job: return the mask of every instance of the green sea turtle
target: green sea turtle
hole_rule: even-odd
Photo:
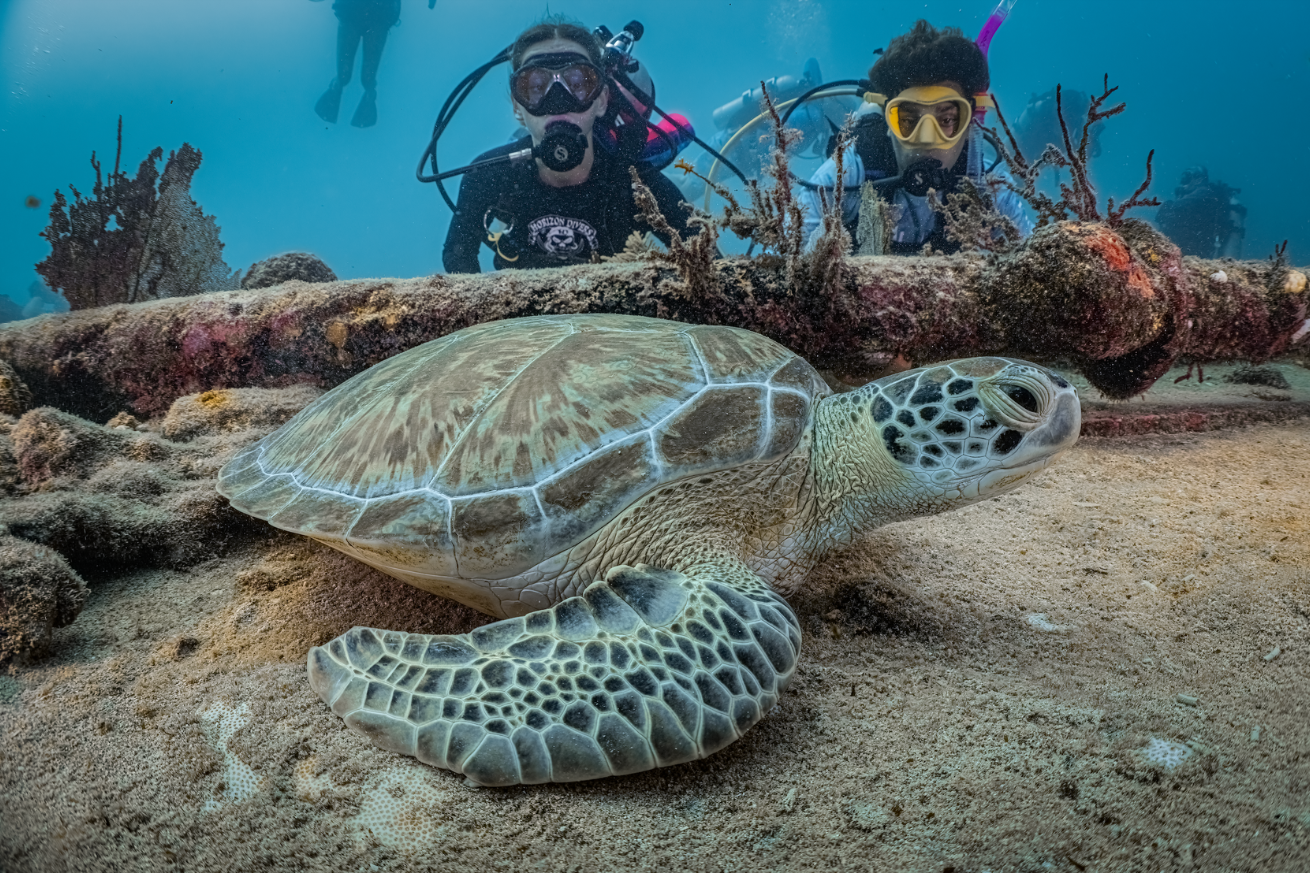
[[[800,625],[784,599],[825,554],[884,523],[937,512],[999,495],[1046,467],[1078,438],[1081,411],[1073,388],[1056,374],[1025,362],[990,356],[904,372],[835,396],[807,362],[769,339],[744,330],[614,315],[534,316],[478,325],[396,355],[326,393],[277,431],[240,452],[220,471],[219,490],[241,511],[323,542],[404,581],[502,618],[468,634],[431,636],[356,627],[308,655],[310,685],[348,725],[382,747],[491,785],[580,780],[636,772],[704,757],[731,743],[772,708],[794,671],[800,651]]]

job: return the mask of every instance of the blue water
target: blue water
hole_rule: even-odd
[[[72,183],[85,193],[92,187],[91,150],[112,166],[117,118],[124,116],[123,164],[132,170],[156,144],[169,151],[188,141],[205,155],[191,193],[222,228],[227,264],[244,270],[258,260],[290,249],[316,252],[342,277],[407,277],[441,271],[440,252],[450,215],[433,187],[415,182],[414,170],[442,101],[458,81],[549,10],[544,3],[455,0],[403,0],[402,23],[391,31],[380,69],[378,125],[359,130],[348,123],[360,93],[358,73],[346,92],[338,125],[324,124],[311,108],[334,74],[336,20],[327,0],[10,0],[0,5],[0,59],[5,83],[0,118],[0,292],[23,304],[48,246],[40,237],[53,191]],[[1294,263],[1310,259],[1310,180],[1306,172],[1310,138],[1310,5],[1303,2],[1205,2],[1020,0],[990,48],[993,90],[1013,120],[1029,97],[1057,84],[1096,93],[1106,72],[1129,110],[1105,125],[1093,175],[1102,195],[1125,197],[1140,183],[1147,151],[1156,148],[1156,194],[1167,199],[1185,167],[1203,163],[1215,178],[1241,189],[1240,199],[1249,209],[1244,257],[1262,258],[1287,238]],[[767,77],[799,74],[807,57],[817,57],[826,79],[864,77],[876,49],[923,17],[977,35],[992,2],[848,2],[809,0],[665,0],[659,3],[579,0],[550,4],[549,11],[617,29],[634,17],[646,25],[636,53],[654,73],[661,107],[686,114],[704,136],[712,133],[711,111]],[[513,126],[502,67],[486,77],[442,140],[442,167],[451,167],[505,141]]]

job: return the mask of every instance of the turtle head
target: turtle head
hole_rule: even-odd
[[[850,525],[858,528],[938,512],[1001,495],[1036,475],[1076,442],[1082,421],[1076,390],[1056,373],[1025,361],[992,357],[959,360],[896,374],[824,401],[823,430],[816,440],[816,451],[826,455],[817,465],[827,473],[824,490],[842,504]]]

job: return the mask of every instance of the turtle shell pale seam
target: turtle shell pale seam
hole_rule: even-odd
[[[701,382],[705,385],[712,384],[711,371],[702,351],[689,331],[684,331],[679,334],[688,346],[693,354],[696,361],[699,365],[701,370],[700,376]]]

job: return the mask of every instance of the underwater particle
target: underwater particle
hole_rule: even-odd
[[[0,664],[12,660],[21,661],[43,654],[49,649],[54,628],[68,626],[77,618],[87,599],[87,585],[58,553],[51,549],[8,534],[0,527],[0,598]]]
[[[1228,282],[1228,275],[1222,270],[1220,270],[1210,274],[1209,279],[1213,282],[1222,284]]]
[[[1038,631],[1044,633],[1063,633],[1071,630],[1073,626],[1067,625],[1060,625],[1050,622],[1045,613],[1034,613],[1026,616],[1025,621],[1029,626]]]
[[[230,740],[239,729],[249,724],[251,720],[249,705],[244,702],[235,707],[223,701],[217,701],[200,710],[199,715],[204,733],[211,746],[222,755],[224,764],[215,797],[206,801],[202,810],[207,813],[220,809],[226,803],[237,803],[249,799],[267,782],[228,748]]]
[[[1143,758],[1149,763],[1162,767],[1166,770],[1172,771],[1191,757],[1193,753],[1189,746],[1155,737],[1151,737],[1146,747],[1140,751]]]
[[[24,202],[25,206],[30,209],[37,209],[43,204],[40,198],[34,195],[26,195]]]
[[[438,778],[428,768],[415,764],[411,766],[398,765],[389,767],[370,783],[361,796],[359,813],[355,819],[357,825],[386,846],[408,854],[437,843],[441,818],[437,809],[447,797],[435,783]]]

